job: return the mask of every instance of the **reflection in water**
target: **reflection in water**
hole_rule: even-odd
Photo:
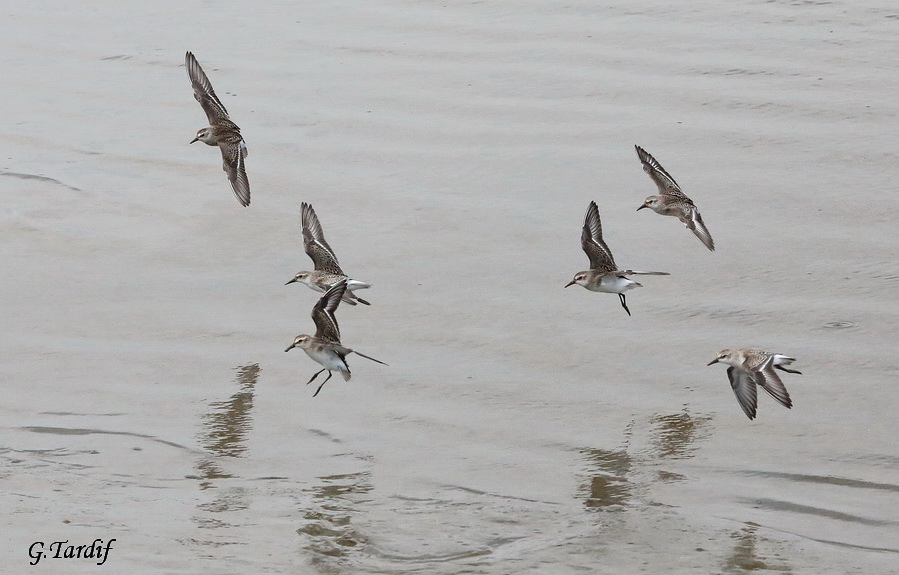
[[[228,457],[242,457],[246,451],[246,438],[252,426],[251,412],[255,386],[261,369],[257,363],[237,368],[236,381],[240,387],[228,400],[211,402],[207,413],[202,416],[203,428],[198,436],[199,442],[209,453],[195,464],[201,480],[199,486],[201,490],[216,489],[217,481],[235,477],[223,470],[222,459]],[[237,486],[228,486],[211,492],[216,494],[212,500],[197,505],[198,513],[192,518],[199,528],[218,529],[234,527],[219,514],[247,509],[249,505],[245,488]],[[226,534],[210,535],[206,540],[192,539],[194,543],[206,547],[234,544],[236,540],[229,539]]]
[[[580,489],[579,495],[584,498],[586,507],[596,510],[611,511],[621,511],[630,503],[638,489],[647,488],[652,480],[679,481],[685,478],[680,474],[656,469],[652,479],[648,478],[646,472],[652,469],[659,459],[683,459],[693,457],[697,443],[708,436],[708,427],[711,417],[692,415],[686,410],[670,415],[653,415],[650,419],[648,447],[634,447],[630,445],[635,441],[635,434],[646,426],[631,422],[625,430],[623,447],[612,450],[591,448],[580,451],[587,458],[589,482]]]
[[[201,442],[205,448],[219,456],[237,457],[241,455],[246,451],[245,440],[252,423],[250,414],[253,404],[253,395],[258,375],[261,370],[257,363],[237,368],[236,380],[241,388],[226,401],[213,402],[209,404],[209,411],[203,418],[205,430],[201,435]]]
[[[305,536],[307,549],[313,553],[312,563],[320,572],[330,574],[340,573],[342,561],[353,548],[368,543],[368,539],[355,529],[351,522],[353,516],[358,512],[356,508],[358,504],[367,501],[365,495],[372,490],[370,470],[354,473],[320,477],[321,484],[311,488],[312,502],[303,515],[307,523],[296,531],[299,535]]]
[[[757,525],[749,523],[748,526],[739,531],[735,532],[731,535],[735,542],[733,550],[723,565],[723,572],[728,573],[743,573],[753,571],[776,571],[789,573],[793,570],[781,561],[777,561],[778,565],[769,563],[770,559],[762,556],[758,549],[759,538],[756,534]]]
[[[588,449],[582,451],[588,460],[590,477],[589,481],[581,490],[581,496],[585,498],[585,506],[591,509],[610,511],[619,511],[627,504],[634,486],[626,477],[632,466],[632,459],[625,450],[616,450]]]
[[[251,412],[256,381],[261,370],[258,364],[251,364],[237,368],[236,382],[241,386],[228,400],[211,402],[207,413],[202,417],[203,429],[199,435],[200,444],[212,454],[197,463],[197,469],[204,480],[201,484],[201,490],[212,487],[211,480],[233,477],[223,470],[219,460],[222,457],[241,457],[246,450],[246,437],[252,426]]]
[[[651,434],[651,440],[655,447],[659,457],[670,458],[685,458],[692,457],[696,448],[694,444],[699,441],[708,437],[708,424],[712,418],[708,416],[694,416],[685,410],[680,413],[669,415],[654,415],[651,420],[653,427]]]

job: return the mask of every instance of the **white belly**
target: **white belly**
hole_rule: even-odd
[[[640,284],[629,279],[612,275],[607,275],[602,277],[598,285],[595,284],[587,289],[594,291],[608,293],[623,293],[632,288],[640,286]]]
[[[304,349],[307,355],[326,369],[330,371],[338,371],[343,373],[345,379],[349,379],[349,372],[346,363],[333,350],[316,346],[311,349]]]

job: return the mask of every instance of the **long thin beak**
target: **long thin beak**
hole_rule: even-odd
[[[285,349],[285,350],[283,351],[288,352],[295,347],[295,344],[292,344],[292,345]]]
[[[198,139],[200,138],[196,137],[190,142],[189,143],[191,144],[196,142],[200,140]]]
[[[565,285],[564,287],[566,288],[570,286],[575,284],[577,282],[573,280],[572,281]]]
[[[707,366],[710,366],[716,363],[718,363],[719,360],[716,357],[716,359],[708,363]]]
[[[294,283],[298,281],[296,278],[294,278],[292,279],[284,284],[284,285],[288,285]]]
[[[638,207],[636,211],[638,211],[642,209],[648,207],[644,204],[639,207]]]

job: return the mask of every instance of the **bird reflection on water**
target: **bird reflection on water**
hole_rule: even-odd
[[[644,427],[632,421],[625,432],[625,439],[622,447],[612,450],[595,448],[582,449],[581,453],[586,460],[588,479],[578,492],[588,510],[619,511],[626,509],[638,493],[647,491],[652,480],[675,481],[683,479],[682,475],[657,468],[658,464],[666,460],[689,458],[693,456],[697,443],[709,436],[707,429],[711,417],[702,415],[696,416],[685,409],[681,412],[668,415],[653,415],[649,421],[648,434],[643,447],[636,446],[639,428]]]
[[[202,458],[197,464],[197,469],[201,478],[200,489],[214,488],[213,480],[232,478],[231,474],[223,470],[220,459],[224,457],[242,457],[246,450],[246,438],[252,426],[251,413],[256,382],[261,369],[256,363],[236,368],[237,374],[235,378],[240,387],[228,400],[211,402],[206,413],[202,417],[203,428],[198,434],[198,441],[208,452],[208,456]]]
[[[368,543],[368,539],[353,526],[352,519],[359,511],[356,505],[367,499],[366,495],[372,490],[371,473],[367,470],[354,473],[342,474],[320,477],[320,483],[308,489],[312,499],[302,516],[306,523],[295,532],[305,540],[305,548],[312,553],[312,563],[321,573],[341,573],[349,551]]]

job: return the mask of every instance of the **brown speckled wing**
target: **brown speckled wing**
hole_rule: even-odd
[[[310,204],[303,202],[301,206],[301,218],[305,252],[313,261],[315,270],[328,272],[339,275],[344,275],[342,270],[333,251],[325,239],[321,225],[314,210]]]
[[[311,315],[317,329],[315,337],[322,340],[339,344],[340,342],[340,334],[338,324],[334,313],[339,304],[346,289],[346,281],[344,280],[331,287],[319,300],[314,307]]]
[[[200,104],[206,114],[211,126],[221,120],[227,120],[229,117],[228,112],[213,90],[211,83],[193,54],[188,51],[185,57],[185,64],[193,89],[195,98]]]
[[[610,271],[617,270],[612,254],[602,238],[602,230],[600,217],[597,204],[591,200],[586,213],[581,236],[581,245],[589,260],[591,269]]]
[[[219,146],[222,154],[223,162],[223,168],[227,175],[235,195],[240,203],[245,207],[250,204],[250,188],[244,162],[246,148],[234,143],[219,142]]]
[[[639,146],[635,146],[636,152],[645,172],[647,173],[656,185],[660,194],[671,196],[690,201],[688,197],[682,192],[679,186],[673,178],[661,165],[654,157]]]

